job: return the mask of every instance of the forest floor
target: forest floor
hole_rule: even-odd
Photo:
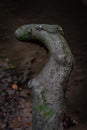
[[[44,48],[39,46],[35,43],[26,43],[16,40],[14,33],[16,29],[22,25],[26,24],[35,23],[41,23],[58,24],[62,26],[67,40],[70,46],[74,59],[74,67],[71,76],[67,85],[66,103],[67,105],[67,113],[70,117],[79,123],[75,126],[68,129],[71,130],[87,130],[87,58],[86,60],[87,54],[86,50],[87,48],[87,36],[86,38],[87,30],[87,8],[80,3],[69,1],[66,4],[64,1],[58,3],[57,0],[50,0],[50,6],[49,4],[49,0],[45,2],[46,1],[40,2],[30,1],[26,0],[26,4],[24,0],[9,0],[9,2],[6,0],[1,0],[0,3],[0,130],[32,130],[32,91],[28,88],[27,83],[30,79],[36,76],[42,69],[45,65],[49,57],[49,55]]]

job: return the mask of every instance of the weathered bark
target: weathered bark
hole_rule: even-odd
[[[41,42],[48,50],[50,54],[50,57],[48,62],[41,72],[36,76],[36,78],[29,81],[28,86],[31,87],[32,87],[33,93],[33,130],[62,130],[62,126],[61,124],[62,120],[62,116],[64,109],[64,98],[66,85],[68,78],[69,78],[72,66],[72,55],[68,45],[64,38],[62,34],[63,33],[62,28],[58,25],[49,25],[41,24],[37,25],[35,24],[31,24],[29,25],[25,25],[19,28],[15,33],[18,40],[25,41],[37,40]]]

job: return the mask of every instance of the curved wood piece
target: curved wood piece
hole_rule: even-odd
[[[58,25],[54,25],[38,24],[31,24],[29,25],[25,25],[16,30],[15,35],[16,33],[16,38],[22,41],[26,41],[37,40],[41,42],[48,50],[50,54],[50,57],[48,62],[41,72],[35,78],[30,81],[29,80],[28,86],[31,87],[32,87],[33,93],[33,130],[62,130],[62,124],[61,126],[62,118],[62,114],[64,110],[64,99],[66,84],[70,75],[71,70],[72,66],[72,55],[68,45],[64,38],[62,34],[63,34],[62,28]]]

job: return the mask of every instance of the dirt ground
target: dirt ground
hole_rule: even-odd
[[[67,111],[69,115],[79,123],[76,127],[70,128],[70,130],[87,130],[87,57],[87,51],[86,53],[87,45],[87,35],[86,37],[87,31],[87,7],[84,5],[78,0],[74,1],[75,0],[68,1],[70,0],[65,1],[61,0],[51,0],[45,1],[47,0],[39,1],[41,0],[33,1],[35,0],[30,1],[26,0],[1,0],[0,3],[0,54],[5,54],[12,64],[16,65],[19,69],[23,69],[29,67],[31,67],[32,73],[32,77],[33,77],[39,73],[42,68],[43,68],[47,61],[49,56],[44,49],[36,44],[28,43],[23,43],[19,41],[16,40],[14,33],[16,29],[22,25],[26,24],[35,23],[40,23],[57,24],[61,25],[64,31],[65,35],[66,38],[70,46],[74,59],[74,68],[68,84],[67,87],[66,101],[67,105]],[[34,64],[32,66],[28,64],[33,57],[35,60]]]

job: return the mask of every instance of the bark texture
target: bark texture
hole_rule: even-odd
[[[48,62],[40,73],[35,78],[30,81],[29,80],[28,86],[31,87],[32,87],[33,93],[33,130],[62,130],[62,126],[61,124],[62,120],[62,116],[64,109],[64,98],[66,86],[66,84],[70,75],[71,70],[72,66],[72,55],[69,47],[67,43],[62,34],[63,34],[62,28],[58,25],[37,24],[31,24],[29,25],[25,25],[16,30],[15,35],[16,33],[16,38],[22,41],[26,41],[37,40],[41,42],[48,50],[50,54],[49,60]]]

